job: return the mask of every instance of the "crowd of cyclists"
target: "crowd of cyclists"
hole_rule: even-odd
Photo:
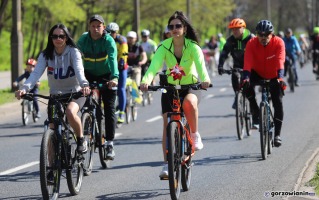
[[[234,92],[242,88],[250,103],[253,121],[253,128],[259,128],[259,109],[256,100],[255,87],[260,79],[269,79],[273,83],[270,88],[271,98],[274,106],[275,132],[274,146],[278,147],[282,145],[281,130],[284,115],[282,98],[286,87],[285,79],[285,64],[287,57],[292,60],[295,77],[295,86],[300,86],[298,74],[298,66],[303,67],[308,60],[312,59],[313,73],[319,78],[318,58],[319,54],[319,27],[315,27],[312,34],[308,37],[304,34],[300,34],[299,41],[290,27],[275,34],[275,29],[271,21],[261,20],[257,23],[255,29],[250,31],[243,19],[235,18],[229,22],[228,27],[231,31],[231,35],[226,39],[220,33],[206,41],[203,47],[199,47],[199,38],[195,29],[183,12],[176,11],[169,19],[159,45],[150,38],[151,34],[149,30],[145,29],[140,32],[142,40],[138,41],[138,32],[130,31],[125,35],[121,35],[119,26],[116,22],[106,23],[101,15],[93,15],[89,20],[89,31],[82,34],[77,43],[73,40],[67,28],[62,24],[56,24],[50,29],[47,46],[37,59],[28,59],[26,73],[20,77],[14,82],[16,87],[23,78],[27,79],[15,94],[18,99],[27,92],[38,92],[37,87],[39,79],[46,69],[51,95],[65,94],[75,92],[82,91],[84,96],[73,100],[69,103],[66,113],[68,121],[74,130],[78,138],[78,153],[86,153],[87,149],[83,136],[81,121],[77,114],[85,103],[86,97],[90,92],[89,84],[95,82],[106,84],[109,89],[101,90],[105,119],[105,144],[107,151],[107,156],[113,160],[115,156],[114,145],[114,140],[116,124],[125,122],[126,90],[126,83],[127,77],[131,77],[141,89],[139,95],[147,91],[148,86],[154,84],[154,78],[160,70],[166,74],[170,85],[184,85],[201,82],[203,88],[208,88],[215,73],[222,75],[230,55],[233,63],[231,67],[241,69],[231,75],[231,81]],[[198,129],[198,106],[201,96],[198,91],[187,90],[180,93],[183,98],[182,106],[190,126],[191,136],[196,150],[200,150],[204,147]],[[170,102],[173,94],[169,93],[162,94],[161,100],[163,120],[163,127],[167,125],[167,112],[171,111]],[[166,130],[163,128],[162,141],[164,160],[164,166],[159,176],[163,177],[168,176],[166,152]],[[35,109],[39,114],[39,106],[35,103]],[[209,74],[209,65],[214,65],[210,69],[213,73]],[[176,72],[181,76],[171,76]],[[232,107],[236,107],[235,100]],[[50,128],[55,129],[51,123]]]

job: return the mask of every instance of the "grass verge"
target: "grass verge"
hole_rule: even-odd
[[[312,187],[316,188],[315,189],[316,196],[317,195],[319,195],[319,162],[316,167],[316,171],[314,177],[305,185]]]
[[[0,105],[1,105],[12,102],[16,101],[15,95],[14,92],[13,93],[9,87],[8,89],[4,89],[0,90]],[[39,93],[44,94],[50,93],[49,92],[48,82],[47,80],[43,80],[40,85],[39,92]]]

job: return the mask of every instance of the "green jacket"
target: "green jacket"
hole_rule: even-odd
[[[176,84],[181,85],[193,84],[198,82],[200,77],[201,82],[208,81],[210,82],[210,79],[206,69],[204,57],[202,50],[197,43],[189,39],[185,38],[184,42],[183,53],[181,60],[179,64],[183,69],[186,75],[187,76],[183,76],[181,80],[176,80],[174,81],[172,76],[168,76],[168,83],[176,85]],[[161,44],[156,51],[149,68],[143,78],[142,83],[150,84],[158,71],[163,67],[164,60],[167,66],[166,74],[170,74],[170,70],[177,64],[177,60],[174,54],[174,48],[172,38],[167,38],[169,39],[164,40]]]
[[[79,48],[83,55],[84,67],[85,71],[95,76],[102,76],[110,73],[110,79],[118,79],[119,75],[117,57],[117,47],[115,42],[113,38],[108,34],[104,34],[101,38],[97,40],[93,40],[88,32],[85,32],[79,39],[77,44]]]

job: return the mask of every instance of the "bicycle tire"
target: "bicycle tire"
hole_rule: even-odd
[[[35,110],[33,105],[33,101],[29,101],[29,110],[31,115],[32,113],[32,118],[34,123],[38,121],[37,114]]]
[[[59,169],[56,163],[56,159],[57,139],[53,129],[48,129],[43,135],[40,151],[40,178],[41,190],[43,199],[47,200],[49,199],[54,200],[58,198],[60,186],[61,172],[62,172],[61,167]],[[51,180],[52,177],[52,182],[50,179],[50,185],[48,182],[48,175]]]
[[[237,92],[236,95],[236,119],[237,135],[239,140],[242,140],[244,135],[245,124],[244,113],[244,98],[242,93],[241,92]]]
[[[295,82],[295,76],[292,66],[289,66],[288,70],[288,74],[289,76],[288,81],[291,93],[292,92],[294,92]]]
[[[100,162],[102,166],[102,168],[106,169],[111,167],[110,162],[110,160],[106,159],[106,149],[104,143],[105,145],[105,120],[103,116],[103,119],[99,120],[98,121],[98,125],[99,131],[96,138],[96,142],[98,143],[99,156]]]
[[[130,104],[127,104],[125,108],[125,112],[126,122],[128,125],[130,123],[132,119],[131,108]]]
[[[246,127],[246,132],[247,136],[250,136],[252,132],[251,127],[252,129],[252,116],[251,111],[250,104],[247,98],[244,95],[244,102],[245,102],[244,106],[245,110],[244,108],[245,123]]]
[[[24,126],[28,125],[29,121],[29,116],[28,109],[29,111],[28,106],[28,100],[23,100],[21,104],[22,106],[22,121]]]
[[[83,175],[82,159],[79,159],[79,157],[76,148],[77,150],[77,143],[74,137],[70,134],[68,135],[67,136],[68,140],[67,149],[64,149],[64,151],[67,151],[67,155],[68,159],[67,163],[66,176],[68,188],[72,196],[79,194],[82,185]]]
[[[268,128],[272,131],[269,131],[268,140],[268,154],[271,154],[273,149],[273,137],[274,131],[273,133],[274,129],[274,125],[272,121],[272,118],[269,119],[271,119],[270,122],[270,128]]]
[[[169,186],[171,199],[176,200],[179,198],[181,190],[181,148],[182,150],[181,143],[181,136],[179,128],[177,122],[170,122],[167,129],[168,147],[167,159],[168,163]]]
[[[135,121],[137,120],[137,108],[135,104],[134,103],[131,107],[132,120]]]
[[[266,104],[265,102],[261,102],[260,105],[260,137],[261,151],[262,159],[265,160],[267,159],[268,152],[267,147],[268,149],[268,113],[267,109]]]
[[[95,142],[94,131],[94,122],[90,113],[88,112],[84,112],[82,115],[82,122],[83,132],[84,138],[87,143],[87,147],[88,149],[87,153],[83,155],[84,159],[83,164],[84,174],[85,176],[89,176],[91,174],[93,166],[93,155],[95,147],[94,140]]]
[[[190,187],[191,183],[192,165],[192,157],[191,155],[192,151],[192,147],[188,139],[187,138],[186,134],[187,133],[183,134],[182,139],[184,146],[184,147],[182,152],[185,159],[188,155],[188,158],[184,165],[182,165],[181,172],[181,181],[182,187],[184,191],[188,191]],[[190,130],[188,122],[185,126],[185,130],[186,128],[188,132],[190,135]]]

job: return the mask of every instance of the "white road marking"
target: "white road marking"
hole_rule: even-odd
[[[224,92],[228,89],[226,88],[222,88],[218,91],[223,92]]]
[[[23,169],[30,167],[34,165],[40,164],[39,163],[39,161],[35,161],[28,163],[14,168],[4,171],[0,173],[0,176],[5,175],[7,175]]]
[[[146,122],[152,122],[157,120],[162,119],[162,116],[159,115],[159,116],[154,117],[150,119],[146,120]]]
[[[214,97],[216,95],[212,94],[208,94],[210,95],[207,95],[203,98],[205,99],[209,99]]]

